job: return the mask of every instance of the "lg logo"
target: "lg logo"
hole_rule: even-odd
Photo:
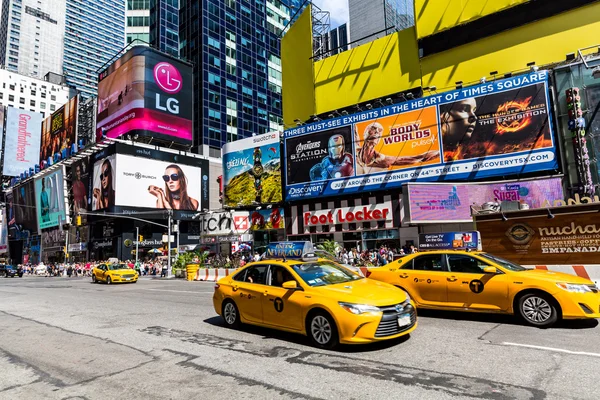
[[[182,88],[182,77],[179,71],[172,65],[166,62],[160,62],[154,67],[153,74],[156,84],[166,93],[170,95],[177,94]],[[177,99],[173,98],[168,98],[163,106],[160,93],[156,93],[156,107],[158,110],[167,111],[173,114],[179,114],[179,103]]]

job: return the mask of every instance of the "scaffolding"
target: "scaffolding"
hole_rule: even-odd
[[[331,47],[329,41],[330,36],[329,34],[331,26],[330,19],[330,12],[322,10],[313,3],[312,6],[312,24],[313,46],[313,59],[316,61],[328,57]]]

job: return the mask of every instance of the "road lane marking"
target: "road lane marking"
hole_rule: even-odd
[[[596,357],[600,357],[600,353],[585,352],[577,351],[573,351],[565,349],[555,348],[540,346],[533,345],[523,344],[508,342],[502,342],[503,345],[511,346],[522,347],[541,350],[564,353],[574,355],[580,355]]]
[[[141,290],[158,291],[170,292],[185,293],[214,293],[214,291],[184,291],[176,290],[162,289],[158,289],[144,288]]]

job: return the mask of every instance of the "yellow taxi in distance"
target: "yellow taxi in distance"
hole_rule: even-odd
[[[441,309],[476,312],[491,312],[517,315],[529,324],[540,327],[550,326],[561,319],[600,318],[600,293],[592,281],[573,275],[543,270],[529,269],[485,252],[445,251],[430,251],[422,253],[410,254],[382,267],[370,268],[367,274],[369,278],[389,283],[406,291],[414,301],[418,308]]]
[[[138,279],[138,275],[136,271],[130,268],[126,264],[118,263],[102,263],[93,268],[92,273],[92,281],[95,283],[104,282],[108,284],[117,283],[136,283]]]
[[[410,298],[405,292],[385,283],[367,279],[336,263],[326,259],[320,259],[309,253],[296,259],[287,259],[283,256],[298,255],[303,242],[272,243],[269,247],[276,249],[268,256],[273,258],[250,263],[229,276],[222,278],[216,283],[213,301],[215,311],[222,316],[228,327],[237,328],[242,322],[307,335],[316,346],[323,348],[334,348],[338,343],[358,344],[397,338],[413,331],[417,324],[415,307]]]

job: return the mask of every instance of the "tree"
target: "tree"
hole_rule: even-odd
[[[332,240],[325,240],[325,241],[317,245],[317,249],[326,251],[327,252],[334,256],[337,256],[337,252],[341,247],[336,241]]]

